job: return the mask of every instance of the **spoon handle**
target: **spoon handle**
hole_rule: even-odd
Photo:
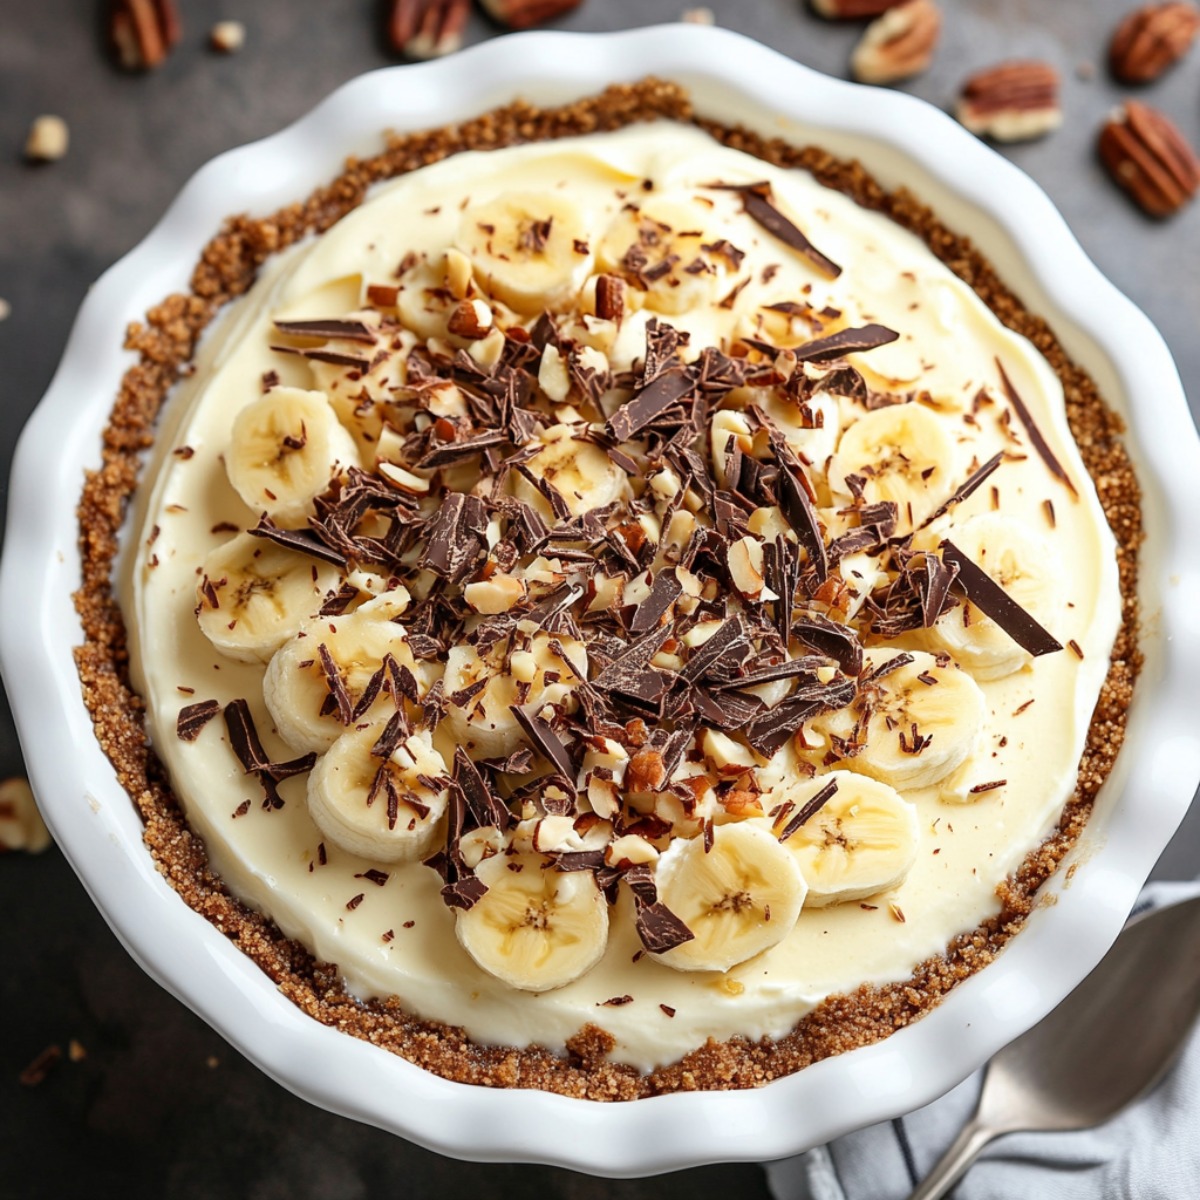
[[[997,1131],[983,1125],[977,1113],[963,1128],[950,1147],[912,1194],[908,1200],[939,1200],[947,1194],[986,1145],[997,1135]]]

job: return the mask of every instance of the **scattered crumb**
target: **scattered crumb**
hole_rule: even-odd
[[[243,47],[246,36],[245,26],[241,22],[232,20],[224,20],[215,24],[210,31],[209,42],[212,49],[216,52],[229,55],[237,52]]]
[[[65,120],[55,115],[41,115],[34,120],[30,128],[25,145],[25,155],[28,160],[34,162],[50,162],[59,160],[66,154],[69,144],[69,130]]]
[[[73,1038],[69,1040],[68,1049],[68,1057],[71,1062],[76,1063],[80,1062],[87,1058],[87,1052],[84,1046],[77,1040]]]
[[[715,16],[711,8],[704,7],[684,9],[679,20],[683,23],[710,26],[715,25]]]
[[[205,1061],[205,1065],[210,1069],[215,1069],[219,1067],[220,1061],[218,1057],[214,1055],[208,1055]]]

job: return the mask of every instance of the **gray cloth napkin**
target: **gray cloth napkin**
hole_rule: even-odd
[[[1200,1196],[1200,1026],[1172,1071],[1148,1096],[1107,1123],[1092,1130],[1066,1133],[1015,1133],[1004,1136],[987,1147],[953,1193],[957,1200],[1187,1200]],[[765,1164],[770,1188],[777,1200],[904,1200],[947,1148],[973,1112],[980,1090],[982,1073],[978,1073],[936,1101],[901,1118],[858,1131],[796,1157]],[[1187,899],[1200,892],[1200,882],[1158,883],[1146,886],[1134,914]]]

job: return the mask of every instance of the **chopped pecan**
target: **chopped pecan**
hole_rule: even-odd
[[[470,10],[470,0],[391,0],[388,18],[388,39],[394,51],[416,59],[428,59],[449,54],[460,48],[464,29]]]
[[[919,74],[928,68],[940,37],[941,12],[933,0],[906,0],[906,2],[890,8],[868,26],[852,55],[851,66],[856,78],[864,83],[887,84]]]
[[[831,20],[852,20],[877,17],[888,9],[899,5],[904,0],[812,0],[812,9],[821,16]]]
[[[1059,75],[1051,65],[1037,61],[1010,61],[974,74],[964,83],[957,110],[957,117],[964,126],[976,134],[989,136],[1000,141],[1017,141],[1039,137],[1057,128],[1063,119],[1059,99]]]
[[[1119,25],[1113,35],[1109,49],[1110,70],[1117,79],[1129,84],[1146,83],[1155,79],[1187,53],[1200,30],[1200,11],[1192,4],[1172,0],[1166,3],[1145,6],[1131,12]]]
[[[581,0],[481,0],[483,8],[496,21],[513,29],[524,29],[549,21],[577,7]]]
[[[127,70],[150,70],[160,65],[180,39],[182,30],[174,0],[110,0],[108,22],[109,37],[120,65]]]
[[[1191,200],[1200,186],[1200,160],[1176,126],[1162,113],[1142,103],[1130,100],[1110,118],[1101,130],[1098,149],[1102,160],[1114,178],[1148,214],[1160,217],[1170,216]]]

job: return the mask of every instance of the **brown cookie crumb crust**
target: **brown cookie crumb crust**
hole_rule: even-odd
[[[139,355],[125,376],[103,435],[101,468],[87,476],[79,507],[82,584],[75,597],[85,636],[74,654],[98,740],[145,822],[144,841],[160,871],[186,902],[249,955],[289,999],[316,1020],[385,1049],[443,1077],[484,1086],[533,1088],[597,1100],[631,1099],[674,1091],[755,1087],[843,1051],[880,1040],[936,1005],[954,985],[994,959],[1037,903],[1037,890],[1058,866],[1081,832],[1124,739],[1126,714],[1142,658],[1137,648],[1137,554],[1142,535],[1140,489],[1121,439],[1122,422],[1105,404],[1088,374],[1070,360],[1043,319],[1029,312],[967,239],[952,232],[908,191],[886,192],[859,163],[697,117],[683,88],[651,78],[558,108],[537,109],[520,100],[461,125],[390,138],[383,153],[347,163],[342,174],[301,202],[262,219],[234,216],[204,249],[187,293],[170,296],[127,330],[126,347]],[[189,827],[145,732],[143,702],[130,685],[125,625],[114,593],[113,570],[121,525],[163,402],[193,356],[199,337],[225,304],[247,291],[268,256],[329,227],[362,201],[369,186],[459,153],[610,130],[657,118],[694,122],[720,142],[785,168],[799,168],[913,232],[1011,328],[1035,344],[1063,382],[1069,424],[1117,540],[1123,619],[1081,759],[1078,783],[1056,830],[999,889],[1000,912],[918,967],[909,980],[828,998],[780,1040],[712,1042],[647,1075],[606,1060],[614,1039],[590,1025],[568,1042],[568,1054],[477,1045],[461,1029],[414,1018],[395,997],[363,1003],[347,995],[334,965],[323,963],[232,896],[208,863],[203,842]]]

